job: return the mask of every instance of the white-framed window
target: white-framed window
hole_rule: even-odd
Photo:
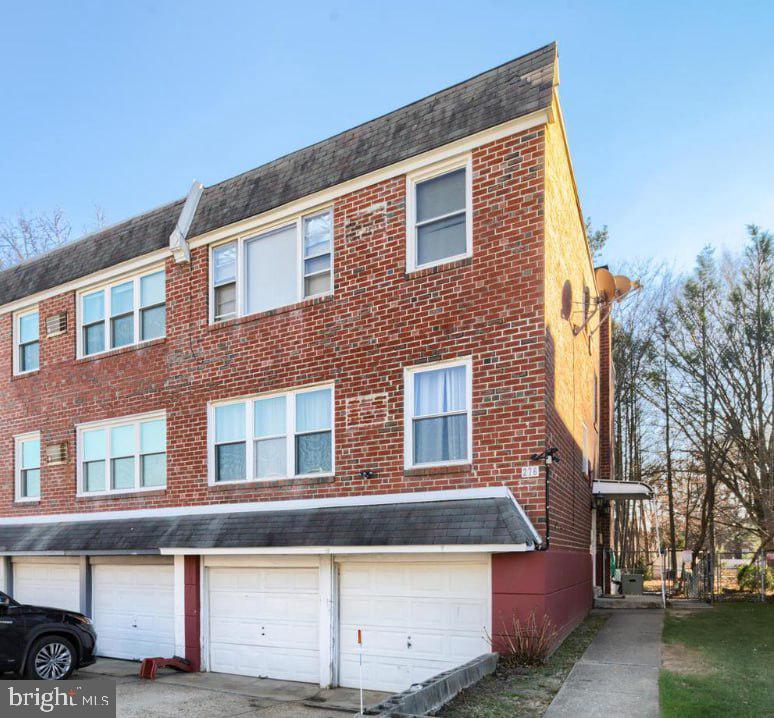
[[[210,405],[209,446],[210,484],[325,475],[334,474],[334,389],[332,385],[299,388],[295,390],[215,403]]]
[[[472,172],[470,156],[407,175],[407,267],[408,271],[434,266],[470,256],[472,252]]]
[[[97,355],[114,349],[138,344],[166,336],[166,299],[165,270],[161,267],[102,286],[85,290],[78,295],[78,357]]]
[[[16,500],[21,502],[36,501],[40,500],[41,458],[41,441],[39,432],[34,432],[15,437],[15,494]]]
[[[14,351],[13,364],[14,374],[23,374],[39,370],[40,358],[39,313],[37,308],[25,310],[14,315],[13,335]]]
[[[105,495],[158,489],[166,486],[166,416],[164,412],[154,413],[80,425],[77,429],[78,495]]]
[[[404,369],[405,393],[404,414],[405,464],[406,468],[427,466],[465,464],[472,460],[472,362],[470,358],[456,360]]]
[[[330,294],[333,289],[333,214],[331,208],[301,216],[265,231],[244,236],[212,247],[210,257],[210,322],[216,322],[257,313],[293,304],[307,298]]]

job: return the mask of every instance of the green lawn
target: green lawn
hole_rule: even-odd
[[[684,718],[726,716],[759,718],[774,716],[774,604],[735,603],[718,605],[710,609],[691,613],[669,612],[665,621],[663,634],[665,665],[660,677],[660,699],[663,718]]]
[[[545,665],[537,667],[514,667],[502,661],[494,674],[485,678],[458,696],[438,714],[444,718],[536,718],[542,716],[572,668],[596,635],[606,617],[598,615],[591,615],[569,635]]]

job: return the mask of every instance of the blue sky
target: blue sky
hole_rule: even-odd
[[[559,43],[561,96],[584,212],[597,224],[609,224],[611,239],[605,259],[614,263],[650,255],[685,268],[704,244],[739,248],[749,221],[774,230],[774,43],[774,2],[507,2],[503,0],[415,2],[228,2],[158,2],[151,0],[12,3],[0,0],[0,218],[25,210],[63,209],[78,232],[90,225],[97,204],[111,223],[182,196],[195,177],[208,185],[381,114],[557,39]]]

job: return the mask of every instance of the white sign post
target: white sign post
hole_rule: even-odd
[[[359,682],[360,704],[360,713],[362,716],[364,712],[363,689],[362,672],[363,656],[363,652],[362,629],[358,628],[357,633],[357,638],[359,650]]]

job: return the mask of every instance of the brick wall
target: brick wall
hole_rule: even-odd
[[[66,308],[69,320],[66,335],[41,341],[41,371],[31,376],[11,378],[11,316],[0,316],[0,376],[4,385],[0,405],[4,431],[0,437],[0,514],[74,512],[455,488],[507,484],[537,524],[543,515],[542,479],[517,479],[532,453],[543,449],[545,430],[544,374],[545,344],[543,275],[545,258],[543,246],[545,130],[539,129],[487,144],[473,152],[473,257],[442,267],[405,274],[405,177],[391,179],[340,198],[334,205],[335,292],[332,296],[213,326],[208,325],[208,250],[195,249],[189,266],[167,261],[168,336],[140,349],[127,348],[98,358],[75,360],[74,293],[67,293],[40,303],[40,319]],[[207,479],[207,402],[327,381],[336,382],[336,478],[209,487]],[[403,466],[403,367],[469,355],[473,358],[473,461],[471,467],[405,472]],[[75,424],[166,408],[168,428],[168,482],[164,490],[115,498],[76,498]],[[33,505],[14,505],[12,436],[40,429],[44,444],[68,440],[70,457],[65,465],[42,468],[42,501]],[[375,472],[371,480],[359,476],[364,468]]]
[[[546,220],[545,227],[546,277],[545,288],[546,320],[546,383],[547,444],[559,448],[560,464],[553,466],[550,503],[552,547],[589,552],[591,525],[591,502],[590,477],[583,469],[584,426],[592,473],[597,468],[598,420],[594,412],[594,382],[599,369],[599,315],[593,315],[593,302],[584,317],[584,288],[592,298],[596,293],[593,273],[575,191],[562,123],[560,118],[547,128],[546,157]]]

